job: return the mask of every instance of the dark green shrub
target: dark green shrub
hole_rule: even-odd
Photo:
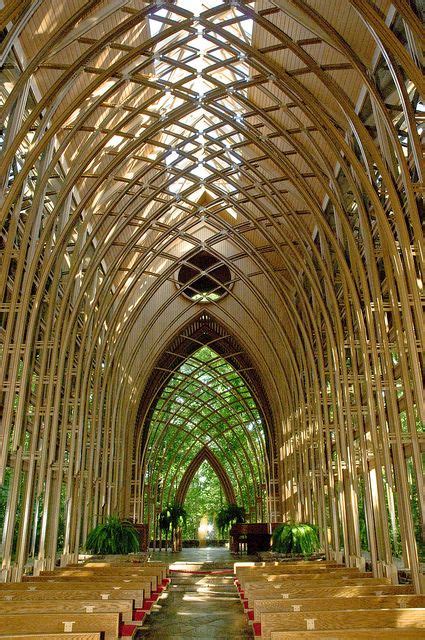
[[[317,529],[314,525],[308,524],[302,524],[287,523],[279,525],[273,532],[272,537],[272,548],[275,552],[284,554],[305,555],[310,555],[319,550],[320,544]]]
[[[224,533],[229,527],[232,523],[241,523],[245,522],[245,512],[244,508],[239,506],[235,504],[229,504],[224,507],[217,513],[216,520],[216,525],[219,532],[221,536],[224,536]]]
[[[102,555],[109,554],[125,554],[140,551],[140,541],[138,532],[131,522],[125,520],[121,520],[115,516],[109,516],[104,523],[99,524],[88,534],[85,547],[88,552]]]

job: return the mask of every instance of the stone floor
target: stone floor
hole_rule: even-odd
[[[178,640],[189,638],[201,640],[231,640],[253,638],[253,634],[244,614],[233,582],[232,567],[234,559],[226,549],[218,548],[205,548],[203,549],[185,549],[178,554],[164,553],[153,553],[153,559],[159,559],[170,564],[172,581],[167,590],[159,599],[141,629],[139,639]],[[187,571],[211,572],[201,574],[187,573]]]

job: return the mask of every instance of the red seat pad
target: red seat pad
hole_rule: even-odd
[[[251,621],[255,620],[254,619],[254,611],[253,609],[249,609],[247,610],[248,618]]]
[[[146,611],[144,611],[141,609],[136,609],[133,613],[133,620],[138,622],[143,621],[146,616]]]
[[[137,625],[129,624],[121,624],[120,626],[119,633],[120,637],[132,637],[134,633],[137,628]]]
[[[243,600],[243,603],[244,609],[248,609],[248,600]]]
[[[261,637],[261,624],[257,622],[254,622],[253,625],[254,636],[257,637]]]

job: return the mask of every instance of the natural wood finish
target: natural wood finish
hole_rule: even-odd
[[[89,614],[89,613],[84,614],[72,612],[72,614],[66,614],[62,615],[45,613],[31,614],[10,614],[1,616],[0,637],[4,636],[7,637],[12,633],[35,633],[39,632],[52,633],[59,633],[64,632],[65,623],[74,623],[69,625],[69,631],[80,632],[103,632],[105,640],[116,640],[119,634],[119,629],[120,615],[116,613]]]
[[[260,618],[261,626],[261,639],[270,640],[271,630],[288,631],[307,631],[308,620],[315,620],[309,624],[314,625],[314,630],[321,631],[327,631],[348,629],[365,628],[369,629],[369,635],[373,634],[375,629],[392,627],[401,630],[407,628],[425,629],[424,609],[372,610],[365,609],[353,611],[348,610],[338,611],[314,611],[311,616],[308,612],[263,613]]]
[[[119,600],[110,599],[106,600],[100,599],[94,600],[87,598],[80,600],[72,599],[74,600],[62,599],[60,596],[54,600],[39,599],[35,600],[27,600],[15,599],[7,601],[2,600],[0,610],[0,616],[18,613],[28,614],[49,613],[67,614],[78,613],[117,613],[121,614],[123,622],[131,623],[133,618],[133,611],[134,601],[121,599]]]
[[[178,365],[169,346],[190,343],[201,318],[227,349],[233,339],[242,355],[237,357],[264,421],[265,446],[261,451],[245,427],[246,448],[234,455],[218,437],[234,486],[248,487],[255,464],[268,497],[258,505],[255,490],[249,506],[253,514],[265,512],[270,522],[293,520],[317,523],[327,559],[361,567],[363,562],[365,524],[373,575],[397,580],[394,552],[400,556],[418,594],[423,588],[416,539],[425,514],[425,496],[422,461],[425,444],[423,285],[424,244],[421,223],[424,166],[421,147],[423,78],[423,27],[412,3],[401,0],[288,1],[220,3],[197,14],[174,3],[85,0],[58,3],[4,0],[1,12],[0,163],[1,275],[0,480],[9,482],[6,525],[2,542],[2,581],[19,581],[31,565],[35,573],[55,569],[59,523],[66,522],[60,564],[75,563],[91,527],[111,514],[145,520],[153,533],[158,510],[173,498],[185,469],[162,469],[163,435],[150,451],[145,436],[154,399]],[[176,273],[190,251],[207,247],[231,270],[233,280],[224,299],[204,304],[182,298],[176,286]],[[146,479],[154,461],[168,482],[151,484]],[[199,39],[204,39],[205,55],[199,53]]]
[[[297,588],[286,590],[285,587],[275,588],[271,587],[259,588],[253,588],[246,591],[244,595],[248,602],[248,607],[252,609],[256,600],[275,599],[279,601],[283,599],[328,598],[342,598],[358,596],[397,595],[409,595],[413,594],[413,587],[410,585],[384,585],[366,586],[366,584],[352,586],[351,584],[342,586],[314,587]]]
[[[390,595],[376,596],[370,595],[351,597],[336,598],[334,597],[330,598],[320,597],[319,593],[317,597],[284,599],[284,598],[269,600],[255,598],[253,607],[254,613],[254,620],[260,620],[262,613],[292,611],[299,611],[303,612],[366,609],[419,608],[423,608],[425,613],[425,596],[409,595]]]
[[[11,634],[7,636],[9,640],[20,640],[18,639],[27,640],[93,640],[101,640],[101,633],[71,633],[61,634],[56,633],[52,634],[48,633],[42,634],[23,634],[15,635]]]
[[[368,629],[356,629],[354,630],[348,629],[342,630],[332,630],[330,637],[329,631],[306,632],[302,631],[290,632],[272,631],[270,638],[272,640],[365,640],[370,640],[372,632]],[[402,636],[400,630],[392,629],[373,629],[373,638],[377,640],[399,640],[401,637],[405,640],[421,640],[423,637],[423,629],[413,629],[403,628]]]

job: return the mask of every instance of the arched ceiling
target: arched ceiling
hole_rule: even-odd
[[[157,504],[168,504],[176,500],[180,493],[184,494],[196,470],[203,459],[207,458],[218,473],[225,487],[225,479],[229,478],[238,502],[255,518],[264,518],[267,511],[265,500],[265,486],[269,478],[269,473],[264,424],[254,399],[239,372],[213,349],[216,344],[212,343],[200,346],[188,356],[167,376],[144,425],[144,442],[142,459],[135,466],[136,472],[144,481],[145,505],[145,521],[152,506],[158,511]],[[238,354],[230,354],[230,359]]]
[[[26,508],[30,513],[33,495],[45,491],[42,538],[55,558],[55,539],[46,537],[47,525],[57,517],[61,486],[52,476],[67,477],[67,501],[75,507],[65,547],[77,549],[92,517],[117,509],[128,510],[132,468],[125,464],[140,425],[141,399],[152,400],[149,380],[163,380],[155,368],[169,345],[205,312],[231,335],[255,367],[262,391],[256,383],[248,386],[267,400],[277,442],[283,511],[306,518],[315,506],[302,500],[319,474],[323,490],[333,491],[333,455],[336,451],[338,480],[343,484],[345,466],[355,477],[355,441],[365,470],[371,446],[379,471],[386,465],[386,478],[392,477],[391,456],[399,461],[397,487],[406,513],[410,510],[404,446],[409,446],[418,471],[423,437],[417,434],[416,419],[425,417],[421,371],[424,350],[422,198],[423,74],[421,6],[417,0],[225,0],[150,2],[143,0],[4,0],[1,14],[0,71],[0,178],[2,273],[3,415],[0,477],[12,460],[19,473],[34,464],[37,473],[27,475]],[[193,251],[207,251],[231,271],[226,295],[218,301],[189,300],[176,286],[179,269]],[[376,529],[377,558],[390,562],[382,475],[377,477],[372,527]],[[22,568],[31,531],[22,528],[18,564]],[[13,517],[4,544],[6,563],[13,557]],[[344,543],[349,556],[359,551],[344,523]],[[78,503],[71,478],[81,478],[85,507]],[[333,545],[339,549],[337,515],[334,509]],[[400,432],[400,414],[405,410],[409,436]],[[418,494],[423,496],[421,476],[418,472]],[[410,531],[410,556],[416,554]],[[18,480],[12,498],[18,501]]]
[[[177,268],[189,251],[205,246],[231,267],[233,286],[218,312],[234,329],[246,341],[256,337],[250,350],[260,349],[265,383],[273,387],[273,369],[296,367],[291,349],[292,337],[301,331],[293,306],[306,278],[314,289],[322,279],[320,261],[312,245],[317,231],[341,261],[344,245],[355,253],[355,223],[343,211],[360,206],[355,202],[356,183],[369,182],[368,169],[360,166],[362,155],[382,172],[374,141],[375,125],[359,115],[366,86],[389,136],[411,124],[408,104],[392,107],[398,86],[390,71],[383,75],[381,92],[370,80],[369,73],[379,48],[378,25],[382,31],[391,3],[381,0],[372,8],[363,2],[259,2],[206,0],[195,5],[187,1],[149,3],[142,0],[109,2],[75,0],[57,6],[54,2],[22,3],[19,39],[25,70],[6,100],[4,113],[9,113],[17,95],[31,83],[37,102],[7,148],[5,162],[19,148],[25,162],[6,198],[10,204],[30,169],[42,153],[44,176],[33,197],[42,198],[55,214],[39,221],[42,239],[54,238],[51,256],[36,273],[44,283],[54,262],[65,250],[63,305],[72,300],[75,312],[83,305],[97,325],[96,335],[107,334],[106,359],[120,359],[139,390],[143,387],[149,367],[141,372],[140,363],[157,355],[152,347],[167,330],[174,332],[193,315],[194,305],[181,300],[175,285]],[[323,211],[325,202],[331,203],[344,237],[337,245]],[[339,165],[352,161],[344,193],[335,178]],[[403,154],[398,136],[394,142],[395,153]],[[71,205],[72,215],[60,214]]]

